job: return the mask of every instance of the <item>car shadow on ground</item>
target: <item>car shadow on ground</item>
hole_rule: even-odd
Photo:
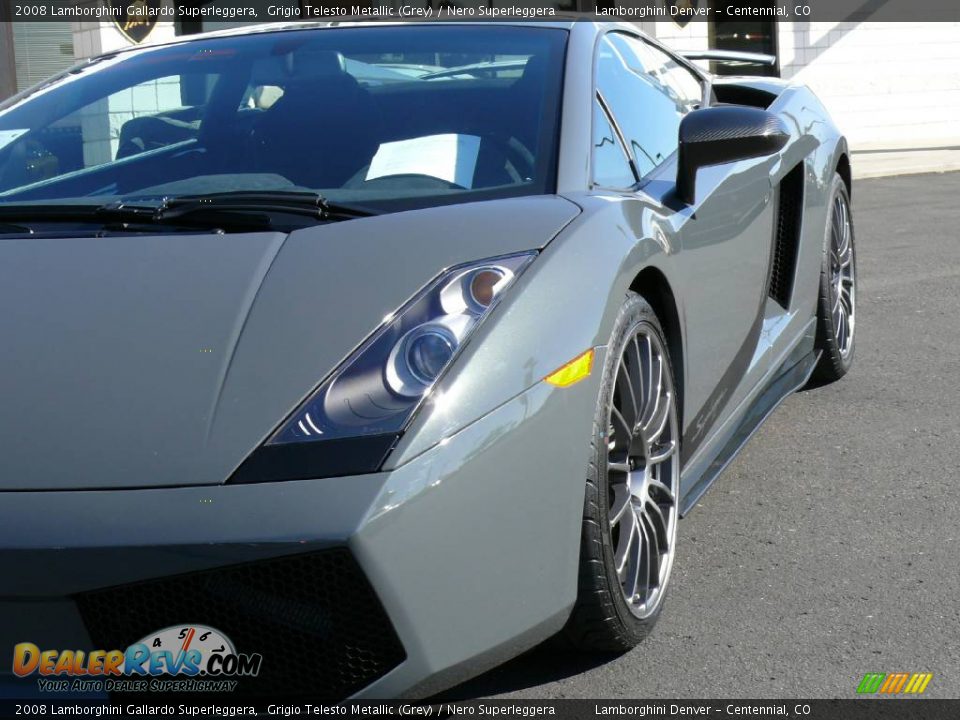
[[[508,662],[433,697],[432,702],[441,702],[467,700],[520,691],[581,674],[616,659],[620,654],[581,654],[563,647],[558,648],[555,642],[547,641]]]
[[[795,391],[797,394],[820,390],[822,388],[826,388],[834,384],[830,381],[817,379],[817,378],[812,377],[808,380],[807,384]]]

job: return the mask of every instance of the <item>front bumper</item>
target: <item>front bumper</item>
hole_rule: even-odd
[[[262,677],[241,681],[239,690],[263,694],[342,694],[372,698],[429,695],[526,649],[561,628],[575,599],[585,471],[599,372],[563,391],[541,382],[423,454],[390,472],[354,477],[267,484],[139,490],[0,493],[0,653],[12,652],[14,643],[29,641],[46,648],[98,649],[97,640],[131,644],[153,630],[181,623],[208,624],[234,638],[238,651],[264,655]],[[333,638],[344,647],[350,672],[318,666],[318,659],[341,664],[320,647]],[[36,680],[7,678],[0,682],[2,695],[33,696]],[[249,627],[262,616],[263,632]]]

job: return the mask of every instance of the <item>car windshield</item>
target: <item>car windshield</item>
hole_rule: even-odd
[[[541,27],[453,25],[313,28],[213,37],[105,56],[74,69],[0,105],[0,205],[32,202],[103,205],[114,201],[215,193],[313,191],[333,202],[360,204],[381,212],[449,203],[554,192],[565,30]]]

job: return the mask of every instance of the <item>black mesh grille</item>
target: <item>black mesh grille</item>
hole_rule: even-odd
[[[778,213],[769,284],[769,296],[786,309],[789,308],[796,265],[799,234],[802,216],[804,170],[801,162],[782,179],[778,189]]]
[[[191,622],[211,626],[228,635],[239,653],[260,653],[263,657],[260,673],[256,678],[241,678],[233,697],[306,697],[344,699],[387,673],[405,659],[405,654],[385,612],[357,563],[346,549],[335,549],[233,566],[89,592],[75,597],[95,648],[122,649],[163,628]]]

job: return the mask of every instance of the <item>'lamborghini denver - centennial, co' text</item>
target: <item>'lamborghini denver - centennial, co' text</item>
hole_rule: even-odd
[[[555,635],[586,651],[617,651],[639,643],[660,614],[678,544],[678,523],[778,403],[808,381],[835,381],[851,367],[856,336],[856,270],[847,143],[809,90],[772,79],[713,77],[626,25],[570,21],[545,23],[303,24],[226,31],[96,57],[3,103],[0,116],[0,645],[107,649],[195,642],[229,645],[258,674],[240,678],[236,696],[424,697]]]

